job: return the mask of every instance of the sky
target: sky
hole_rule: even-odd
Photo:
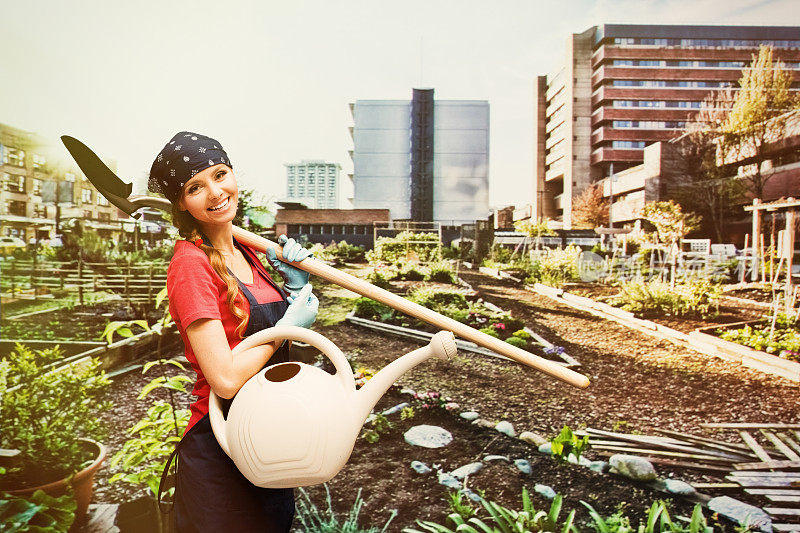
[[[83,141],[103,158],[116,159],[119,175],[142,192],[152,160],[173,134],[186,129],[219,139],[229,155],[242,188],[256,190],[265,200],[286,196],[285,163],[311,158],[341,163],[344,174],[352,172],[350,127],[353,123],[348,104],[359,99],[410,99],[413,87],[433,87],[437,99],[489,100],[490,108],[490,206],[522,205],[531,201],[533,173],[534,84],[536,77],[553,71],[563,60],[565,43],[570,35],[604,23],[800,25],[797,0],[526,0],[285,1],[263,0],[142,0],[121,2],[117,0],[0,0],[0,123],[37,133],[57,144],[59,135],[69,134]]]

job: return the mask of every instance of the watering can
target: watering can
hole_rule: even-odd
[[[246,338],[233,349],[233,355],[258,345],[281,339],[302,341],[320,350],[334,365],[336,372],[332,375],[314,366],[298,362],[285,362],[262,369],[245,383],[231,403],[226,419],[223,415],[221,399],[212,391],[209,403],[209,416],[213,431],[221,447],[245,477],[256,486],[272,488],[300,487],[327,482],[341,470],[349,458],[363,424],[379,399],[401,375],[432,356],[451,357],[457,352],[453,333],[444,330],[434,335],[428,345],[401,356],[374,375],[364,386],[357,390],[352,370],[342,351],[328,339],[314,331],[294,326],[279,326],[263,330]]]

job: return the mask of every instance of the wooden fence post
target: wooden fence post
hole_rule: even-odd
[[[148,307],[153,307],[152,294],[153,268],[153,266],[152,262],[149,267],[148,290],[148,297],[147,295]]]
[[[79,298],[79,302],[81,306],[84,304],[83,283],[83,277],[82,279],[83,271],[83,264],[82,255],[79,254],[78,263],[78,282]]]

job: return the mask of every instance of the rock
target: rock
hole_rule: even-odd
[[[497,461],[501,461],[510,462],[510,461],[509,457],[500,455],[486,455],[483,460],[486,462]]]
[[[550,500],[554,499],[557,495],[555,491],[549,486],[541,484],[536,484],[534,487],[534,491],[544,497]]]
[[[612,456],[609,460],[613,472],[615,471],[621,475],[637,481],[651,481],[656,479],[656,473],[652,464],[647,460],[637,456],[626,455],[622,454],[617,454]]]
[[[414,396],[416,395],[416,392],[412,389],[408,388],[404,388],[400,390],[401,394],[404,394]]]
[[[401,411],[404,408],[409,406],[409,402],[403,402],[382,412],[383,416],[388,416],[396,413]]]
[[[679,480],[671,479],[666,479],[665,484],[666,490],[671,493],[682,496],[690,496],[696,493],[696,490],[689,484],[683,481]]]
[[[444,406],[445,409],[449,411],[454,411],[460,409],[460,405],[458,403],[454,402],[447,402]]]
[[[472,500],[472,501],[477,502],[481,501],[481,497],[477,494],[468,488],[464,488],[463,490],[462,488],[462,493]]]
[[[431,472],[431,468],[424,463],[417,461],[412,461],[411,468],[416,472],[420,474],[427,474]]]
[[[762,509],[742,502],[728,496],[719,496],[711,499],[708,503],[708,507],[710,511],[718,513],[741,525],[747,524],[753,529],[758,529],[762,531],[772,531],[772,523],[770,518]]]
[[[467,465],[461,467],[451,472],[450,474],[457,479],[461,480],[470,475],[474,474],[478,472],[484,467],[483,463],[479,462],[474,462]]]
[[[587,467],[591,465],[591,461],[586,458],[582,456],[578,459],[576,458],[574,454],[570,454],[567,459],[569,463]]]
[[[466,412],[462,412],[459,416],[469,421],[473,421],[477,419],[480,415],[476,412],[472,411],[467,411]]]
[[[526,431],[520,434],[519,439],[523,441],[538,447],[549,442],[546,438],[536,433],[528,431]]]
[[[592,461],[589,466],[590,470],[600,473],[605,473],[609,471],[610,467],[609,463],[605,461]]]
[[[457,489],[461,489],[461,483],[455,477],[448,473],[439,473],[438,478],[438,482],[443,485],[449,488]]]
[[[473,421],[472,424],[478,426],[478,427],[489,428],[494,428],[495,424],[492,422],[484,419],[478,418]]]
[[[407,443],[413,445],[428,448],[439,448],[449,445],[453,439],[452,434],[446,430],[440,427],[428,425],[419,425],[411,428],[404,433],[404,438]]]
[[[543,454],[552,455],[552,450],[550,441],[538,446],[538,451]]]
[[[494,427],[497,431],[506,435],[513,438],[516,434],[512,424],[507,421],[501,421]]]
[[[530,475],[532,472],[532,468],[530,464],[527,460],[523,459],[514,459],[514,464],[523,474]]]

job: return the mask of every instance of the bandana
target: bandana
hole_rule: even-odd
[[[173,203],[177,200],[185,183],[200,171],[218,164],[225,164],[232,169],[229,158],[219,142],[212,138],[192,132],[183,131],[176,134],[158,155],[152,165],[148,182],[148,189],[153,192],[160,193]]]

